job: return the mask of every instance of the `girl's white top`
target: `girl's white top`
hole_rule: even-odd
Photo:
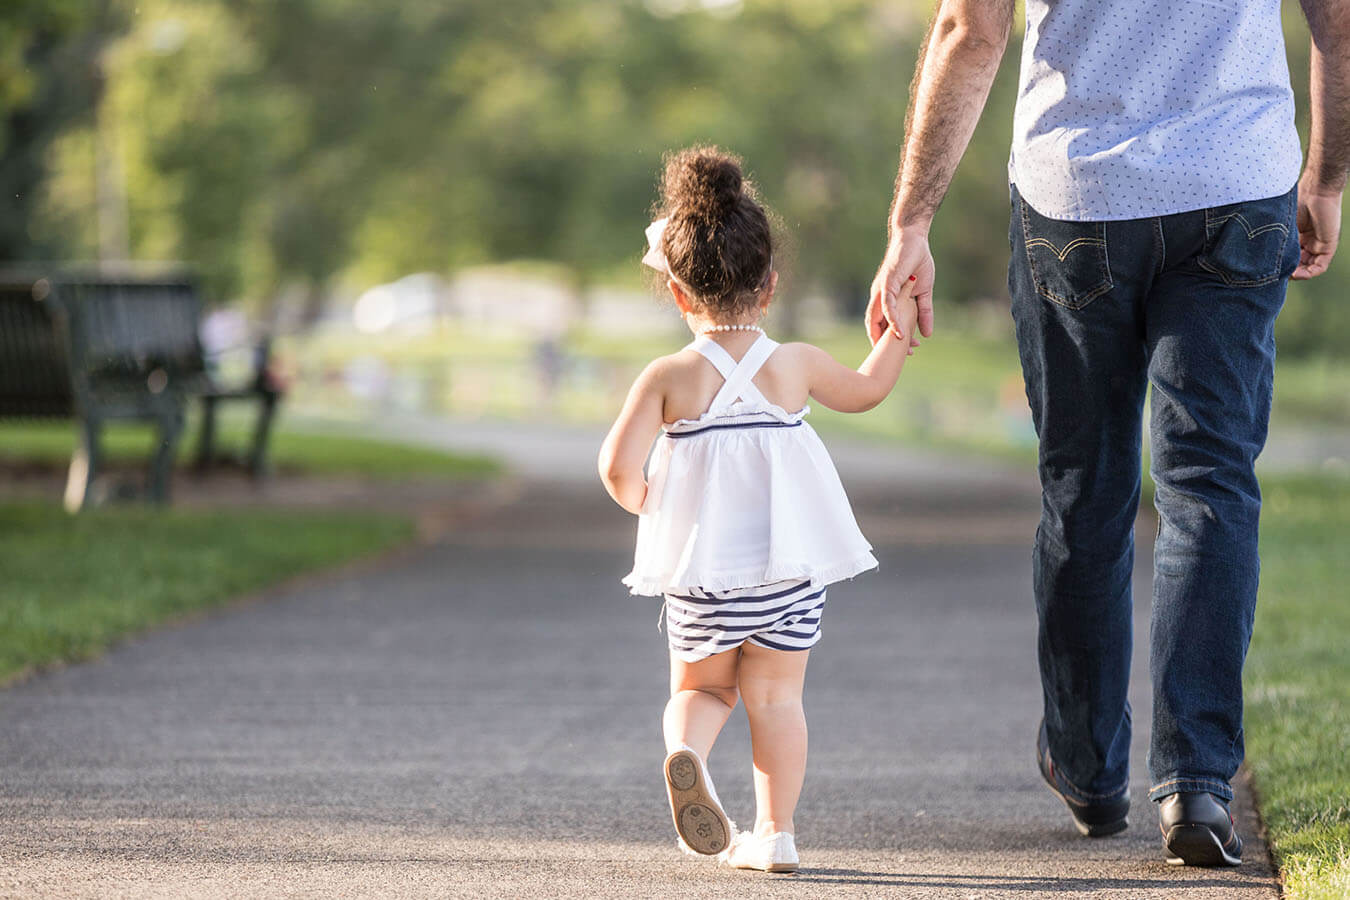
[[[687,346],[711,361],[726,381],[702,417],[666,425],[649,459],[647,496],[640,516],[634,568],[623,580],[634,594],[655,595],[690,588],[727,590],[793,579],[808,579],[823,584],[849,578],[878,565],[859,529],[832,461],[816,433],[804,420],[809,407],[792,414],[767,400],[751,380],[779,344],[761,334],[738,364],[722,346],[703,335]]]

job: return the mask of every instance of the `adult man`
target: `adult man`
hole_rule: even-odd
[[[1087,836],[1114,834],[1127,826],[1130,710],[1126,697],[1131,639],[1132,529],[1140,493],[1141,420],[1146,388],[1152,384],[1151,448],[1158,514],[1151,647],[1153,702],[1150,798],[1158,803],[1166,859],[1177,864],[1237,865],[1242,848],[1226,806],[1243,752],[1241,675],[1256,599],[1259,490],[1252,466],[1266,439],[1274,357],[1273,326],[1289,279],[1323,273],[1336,249],[1350,150],[1350,0],[1302,0],[1313,36],[1311,138],[1303,177],[1277,0],[1196,3],[1173,0],[1029,0],[1011,159],[1010,293],[1025,383],[1040,443],[1043,507],[1033,560],[1045,712],[1037,744],[1041,773]],[[972,132],[1007,42],[1013,11],[1012,0],[943,0],[918,63],[885,259],[874,282],[867,323],[873,340],[883,332],[905,281],[914,275],[922,335],[931,336],[934,268],[927,241],[928,227]]]

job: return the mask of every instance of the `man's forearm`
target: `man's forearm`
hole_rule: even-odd
[[[1310,84],[1311,122],[1307,167],[1318,187],[1337,192],[1344,190],[1350,168],[1350,34],[1350,28],[1340,25],[1340,41],[1323,40],[1323,46],[1313,43]]]
[[[926,229],[944,197],[982,111],[1007,44],[1012,18],[1012,3],[1007,0],[944,0],[926,37],[911,87],[903,152],[890,219],[891,230],[914,227]]]

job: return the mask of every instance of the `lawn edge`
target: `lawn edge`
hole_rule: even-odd
[[[335,563],[300,571],[264,586],[203,607],[173,615],[122,635],[87,656],[27,666],[0,678],[0,693],[38,677],[73,666],[95,661],[118,648],[152,633],[170,631],[276,599],[283,594],[330,585],[344,579],[365,576],[383,571],[439,544],[455,529],[518,498],[523,490],[522,480],[506,474],[482,479],[489,489],[483,497],[466,497],[444,516],[425,510],[386,514],[392,519],[401,519],[410,526],[411,536],[383,549],[357,555]]]
[[[1265,849],[1264,862],[1273,874],[1277,885],[1280,899],[1286,897],[1285,873],[1279,859],[1263,809],[1262,789],[1259,782],[1259,777],[1255,768],[1250,761],[1244,758],[1240,768],[1238,777],[1242,780],[1250,798],[1250,806],[1257,823],[1257,835]]]

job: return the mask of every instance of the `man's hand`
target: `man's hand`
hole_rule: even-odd
[[[1312,34],[1309,90],[1310,108],[1309,135],[1304,172],[1299,184],[1297,221],[1300,249],[1300,264],[1291,277],[1298,280],[1313,278],[1326,271],[1337,248],[1340,229],[1342,196],[1350,169],[1350,0],[1300,0]]]
[[[1300,249],[1300,264],[1291,276],[1295,280],[1307,280],[1324,273],[1330,264],[1338,245],[1341,224],[1342,192],[1319,190],[1306,174],[1299,186],[1297,221]]]
[[[1010,34],[1014,10],[1014,0],[942,0],[923,43],[910,92],[901,162],[888,223],[890,242],[872,287],[867,316],[868,337],[875,343],[888,327],[899,332],[895,305],[902,287],[911,277],[918,308],[917,330],[927,338],[933,333],[933,289],[935,270],[928,244],[928,230],[968,144],[989,93]]]
[[[917,346],[916,336],[906,327],[898,303],[912,297],[918,308],[917,329],[925,337],[931,337],[933,330],[933,288],[935,280],[935,264],[929,248],[926,232],[913,231],[903,232],[897,230],[893,235],[884,258],[872,284],[866,318],[869,339],[874,345],[889,327],[902,339],[910,339],[912,346]]]

